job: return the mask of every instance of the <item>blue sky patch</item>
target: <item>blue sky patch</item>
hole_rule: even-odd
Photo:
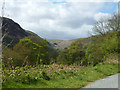
[[[116,13],[116,12],[118,8],[118,3],[109,2],[105,2],[103,8],[99,9],[99,12],[106,13],[110,13],[111,14]]]

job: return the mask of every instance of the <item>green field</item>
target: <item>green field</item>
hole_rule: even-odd
[[[116,63],[101,63],[94,67],[92,66],[85,67],[79,66],[74,66],[56,65],[58,64],[52,65],[46,65],[39,67],[30,67],[20,68],[12,71],[5,71],[5,74],[4,72],[3,77],[8,80],[5,80],[3,83],[3,88],[81,88],[85,86],[89,83],[101,78],[104,78],[111,75],[118,73],[118,64]],[[24,70],[24,71],[21,70],[25,69]],[[44,71],[43,69],[44,67]],[[12,75],[9,75],[10,74]]]

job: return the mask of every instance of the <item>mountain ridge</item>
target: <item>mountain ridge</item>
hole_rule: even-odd
[[[6,36],[3,38],[3,48],[8,45],[10,45],[7,47],[11,48],[16,44],[20,41],[19,40],[29,36],[31,36],[40,37],[38,35],[31,31],[23,29],[18,23],[13,20],[6,17],[3,17],[2,20],[2,36]],[[42,39],[41,36],[40,38]]]
[[[3,17],[2,32],[3,36],[4,34],[8,34],[4,37],[3,42],[4,42],[3,46],[9,45],[8,44],[12,41],[13,41],[11,45],[8,47],[12,48],[15,44],[19,42],[19,40],[24,38],[30,36],[40,37],[39,39],[43,39],[35,33],[31,31],[23,29],[18,23],[13,20],[6,17]],[[88,38],[76,38],[78,39],[66,40],[51,39],[46,39],[47,43],[48,46],[55,49],[55,50],[59,51],[64,49],[65,48],[69,48],[71,44],[72,43],[76,41],[79,41],[87,43],[89,40]]]

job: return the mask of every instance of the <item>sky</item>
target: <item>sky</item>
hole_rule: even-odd
[[[93,25],[102,17],[108,18],[109,17],[116,12],[117,12],[118,8],[118,1],[120,0],[6,0],[4,14],[4,16],[10,18],[19,24],[23,29],[32,31],[41,37],[47,39],[45,38],[52,39],[69,40],[78,38],[82,38],[89,37],[89,33],[88,32],[92,30]],[[0,0],[0,9],[2,6],[2,0]],[[1,11],[0,14],[1,16]]]

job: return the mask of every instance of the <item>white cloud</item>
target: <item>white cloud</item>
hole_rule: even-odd
[[[111,14],[106,13],[102,13],[100,12],[96,14],[95,13],[94,17],[96,21],[98,21],[103,18],[106,19],[110,18],[111,16]]]
[[[117,2],[120,0],[35,0],[35,2],[59,2],[57,3],[64,2],[114,2],[112,1]],[[21,0],[16,0],[18,2],[27,2],[28,0],[24,0],[25,1]],[[10,2],[15,1],[13,0],[6,0],[6,2]],[[29,0],[30,1],[31,1],[33,0]],[[0,0],[1,1],[3,0]]]
[[[69,2],[112,2],[114,0],[66,0]]]
[[[120,2],[120,0],[114,0],[114,2]]]
[[[105,13],[101,13],[97,11],[105,4],[102,2],[95,2],[97,3],[91,2],[80,2],[82,3],[74,2],[62,3],[56,4],[49,2],[42,2],[42,0],[36,0],[38,1],[31,0],[27,0],[21,1],[23,0],[19,0],[13,1],[15,0],[8,0],[11,1],[6,3],[5,15],[11,18],[15,21],[19,23],[24,29],[33,31],[37,33],[39,35],[45,38],[64,39],[73,39],[83,37],[87,37],[88,35],[88,30],[91,30],[93,24],[102,16],[109,16],[109,14]],[[100,0],[96,0],[98,1]]]

